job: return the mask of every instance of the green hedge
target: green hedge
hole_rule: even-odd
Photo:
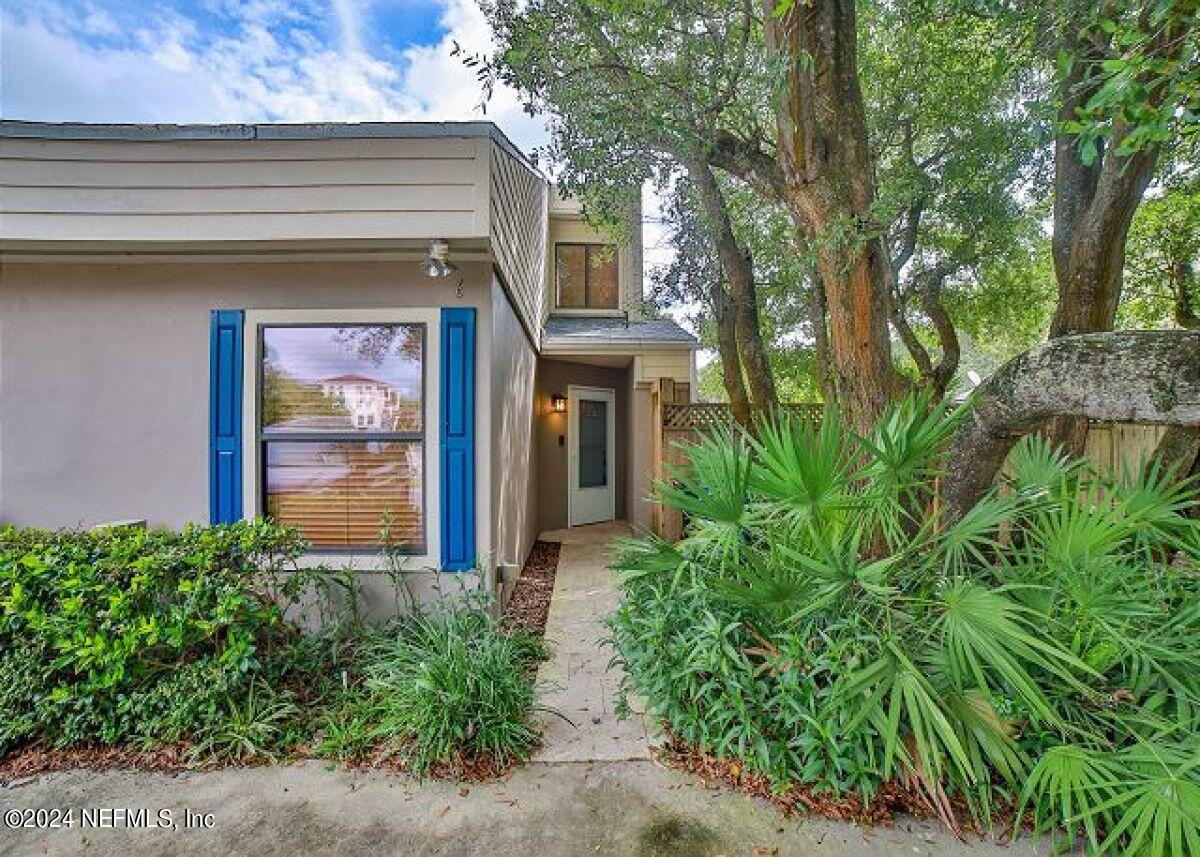
[[[282,633],[282,608],[267,590],[307,547],[292,530],[256,522],[214,527],[189,526],[179,533],[126,527],[84,532],[0,529],[0,751],[17,740],[35,735],[59,746],[83,741],[148,743],[179,740],[216,715],[217,699],[246,681],[269,637]]]

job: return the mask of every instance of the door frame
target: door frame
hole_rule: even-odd
[[[610,405],[606,436],[606,476],[608,487],[608,521],[615,520],[616,494],[616,442],[617,398],[615,389],[583,385],[568,385],[567,454],[568,459],[567,478],[567,527],[587,525],[574,523],[574,486],[578,481],[578,452],[576,445],[578,435],[579,399],[583,397],[605,398]]]

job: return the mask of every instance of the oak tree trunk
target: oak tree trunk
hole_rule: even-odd
[[[1016,440],[1053,416],[1121,422],[1200,426],[1200,333],[1177,331],[1125,331],[1063,337],[1049,341],[1011,360],[979,388],[975,407],[955,435],[949,455],[943,500],[951,521],[962,516],[988,491]]]
[[[853,424],[863,431],[872,425],[892,395],[893,375],[888,328],[888,302],[885,249],[871,218],[875,192],[862,93],[858,79],[855,0],[812,0],[794,3],[781,15],[776,14],[777,0],[763,0],[767,53],[785,69],[776,113],[782,202],[787,206],[801,236],[816,250],[816,267],[827,305],[831,378],[836,395]]]
[[[1167,430],[1157,445],[1152,457],[1164,467],[1173,471],[1176,478],[1184,478],[1192,472],[1200,456],[1200,426],[1172,425]]]
[[[1055,140],[1052,252],[1058,290],[1058,303],[1048,334],[1052,338],[1113,330],[1121,294],[1128,233],[1132,219],[1153,176],[1161,148],[1157,143],[1145,145],[1128,155],[1119,151],[1131,128],[1119,118],[1113,121],[1110,138],[1100,141],[1091,160],[1085,159],[1078,137],[1066,129],[1096,93],[1104,78],[1088,77],[1089,71],[1117,54],[1120,49],[1110,37],[1090,28],[1077,28],[1066,35],[1065,48],[1075,61],[1060,83],[1059,131]],[[1077,455],[1086,440],[1086,424],[1061,418],[1050,425],[1047,433]],[[1165,27],[1149,50],[1166,63],[1177,60],[1184,40],[1173,38],[1173,30]],[[1161,78],[1137,81],[1150,89],[1149,105],[1162,105],[1166,89]]]
[[[711,168],[703,157],[697,157],[689,167],[689,172],[701,202],[707,227],[714,244],[732,303],[732,312],[736,333],[737,352],[748,379],[754,406],[764,412],[774,410],[778,404],[773,375],[762,338],[752,260],[747,250],[739,245],[735,235],[724,195]]]
[[[743,372],[737,346],[733,302],[720,283],[712,283],[710,295],[717,332],[718,355],[721,362],[722,379],[734,418],[740,425],[749,428],[752,422],[751,407],[743,379]]]
[[[833,386],[830,370],[828,335],[827,307],[823,285],[814,273],[810,276],[809,299],[809,312],[814,346],[814,360],[818,386],[824,401],[831,401],[836,394]]]

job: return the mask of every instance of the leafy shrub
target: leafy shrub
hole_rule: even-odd
[[[8,695],[1,713],[0,744],[34,733],[57,746],[90,740],[108,744],[131,741],[150,742],[176,740],[213,715],[217,696],[238,686],[255,666],[269,637],[282,629],[282,606],[267,591],[277,573],[289,568],[306,547],[293,531],[257,522],[215,527],[190,526],[178,533],[124,527],[88,532],[56,532],[8,528],[0,531],[0,650],[27,662],[21,675],[39,672],[22,693]],[[31,718],[39,725],[34,731],[10,726]]]
[[[750,437],[716,434],[687,449],[689,463],[659,492],[691,520],[687,538],[673,546],[649,537],[625,544],[614,565],[623,572],[624,600],[611,620],[613,640],[628,675],[626,690],[636,691],[680,738],[717,754],[735,757],[776,781],[871,797],[886,779],[904,777],[952,824],[951,797],[961,796],[978,819],[989,822],[1001,804],[1023,807],[1042,830],[1058,825],[1083,834],[1092,853],[1200,853],[1200,533],[1186,513],[1198,501],[1195,485],[1176,482],[1153,464],[1104,478],[1034,437],[1017,445],[1008,482],[958,521],[945,520],[933,502],[939,457],[961,414],[911,399],[893,408],[866,438],[847,433],[835,412],[813,425],[780,415]]]

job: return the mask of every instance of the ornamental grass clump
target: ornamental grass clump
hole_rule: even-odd
[[[373,753],[377,759],[395,758],[411,771],[421,775],[440,770],[463,775],[481,767],[494,773],[528,757],[540,735],[529,717],[535,708],[535,665],[548,656],[543,639],[525,630],[505,631],[486,609],[461,606],[457,609],[422,610],[391,628],[375,633],[358,658],[362,684],[348,692],[345,704],[332,715],[326,739],[332,754],[350,757]],[[348,729],[346,724],[358,724],[358,729]]]
[[[1033,436],[1016,445],[1003,484],[955,522],[940,513],[934,496],[941,455],[963,412],[912,398],[891,408],[867,437],[856,437],[833,411],[815,423],[779,414],[748,435],[718,432],[688,447],[685,466],[659,489],[663,502],[685,513],[687,537],[675,546],[654,538],[631,540],[617,554],[625,595],[611,622],[613,642],[627,673],[626,689],[636,692],[679,740],[749,766],[780,785],[871,799],[887,780],[903,781],[956,830],[963,810],[984,825],[1012,812],[1037,829],[1081,837],[1090,853],[1200,854],[1200,525],[1187,514],[1197,506],[1197,487],[1151,463],[1105,477]]]

